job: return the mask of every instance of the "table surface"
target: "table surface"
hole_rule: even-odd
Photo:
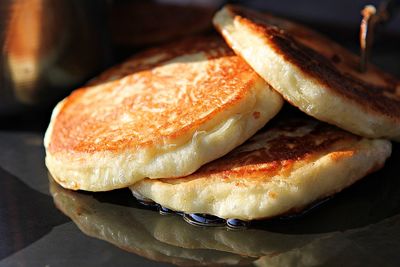
[[[155,211],[144,209],[135,202],[127,190],[119,190],[107,193],[81,193],[63,189],[49,179],[44,163],[44,150],[42,144],[42,134],[38,132],[14,132],[0,131],[0,184],[4,191],[0,196],[0,266],[125,266],[132,264],[151,266],[167,266],[171,263],[180,265],[223,264],[256,264],[260,266],[285,266],[296,261],[296,266],[336,266],[340,263],[352,266],[397,266],[400,260],[400,182],[398,178],[400,147],[395,143],[393,154],[383,169],[365,178],[360,182],[298,218],[284,219],[256,223],[247,231],[234,231],[223,228],[202,228],[189,225],[178,215],[160,215]]]

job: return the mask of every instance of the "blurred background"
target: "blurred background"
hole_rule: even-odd
[[[0,0],[0,130],[31,130],[44,131],[48,123],[52,108],[61,99],[108,67],[143,49],[187,35],[212,31],[211,19],[215,11],[226,3],[239,3],[250,7],[275,13],[306,24],[320,31],[358,53],[358,37],[361,18],[360,10],[367,4],[379,5],[380,1],[343,0],[337,1],[322,1],[314,0],[292,1],[288,0],[272,1],[251,0],[243,1],[199,0],[149,0],[143,1],[126,0]],[[400,18],[398,14],[377,37],[372,54],[372,62],[400,78]]]

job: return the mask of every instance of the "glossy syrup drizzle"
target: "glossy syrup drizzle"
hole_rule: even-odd
[[[226,226],[228,229],[232,229],[236,230],[245,229],[249,226],[249,222],[237,219],[228,219],[226,220],[213,215],[197,213],[187,213],[175,211],[158,204],[153,201],[149,199],[140,199],[135,196],[140,204],[145,207],[152,210],[157,210],[161,215],[165,215],[176,214],[182,216],[184,220],[191,225],[207,227],[222,227]]]

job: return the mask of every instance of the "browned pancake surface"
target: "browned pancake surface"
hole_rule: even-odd
[[[230,49],[220,40],[215,38],[199,38],[189,39],[159,48],[151,49],[138,55],[106,72],[87,86],[76,91],[66,99],[55,121],[50,143],[48,150],[52,153],[62,151],[76,152],[114,151],[126,148],[135,148],[168,142],[188,133],[200,125],[207,123],[212,117],[239,102],[245,97],[257,76],[247,64],[240,58],[234,55]],[[196,69],[190,69],[190,63],[184,62],[184,56],[200,52],[204,55],[197,59],[207,65],[205,73],[198,73]],[[173,64],[169,61],[180,57],[185,64],[179,64],[179,60]],[[134,84],[141,84],[141,90],[136,90]],[[171,68],[163,72],[166,66]]]
[[[308,118],[291,118],[277,121],[269,124],[245,143],[221,158],[213,161],[203,166],[193,174],[185,177],[161,179],[145,179],[134,184],[130,188],[136,197],[150,199],[161,205],[170,209],[187,213],[202,213],[214,215],[225,219],[232,218],[247,220],[269,218],[287,213],[294,210],[298,211],[317,200],[325,198],[341,191],[366,175],[382,167],[386,158],[391,154],[391,145],[389,141],[380,139],[368,139],[357,136],[330,125],[325,124]]]
[[[347,146],[361,139],[361,137],[356,136],[333,126],[306,119],[287,119],[282,123],[278,123],[270,127],[266,127],[243,145],[237,148],[230,153],[223,157],[207,164],[202,167],[188,178],[184,177],[177,179],[163,179],[162,181],[168,183],[178,183],[200,178],[207,179],[211,179],[215,176],[219,180],[222,176],[225,182],[232,181],[238,181],[237,185],[240,186],[242,181],[247,179],[254,182],[256,178],[265,183],[267,176],[270,180],[276,175],[289,173],[295,165],[299,163],[304,164],[310,163],[317,157],[322,154],[327,154],[334,150],[330,157],[344,157],[348,156],[340,152],[340,147],[346,150]]]
[[[283,56],[285,60],[295,65],[305,73],[309,75],[310,79],[314,79],[323,84],[333,93],[362,105],[366,110],[400,120],[400,84],[399,80],[381,71],[372,65],[369,65],[367,72],[363,73],[358,72],[359,57],[352,54],[344,48],[325,37],[303,26],[268,14],[264,14],[236,6],[227,7],[238,16],[236,19],[245,24],[257,34],[263,35],[275,52]]]

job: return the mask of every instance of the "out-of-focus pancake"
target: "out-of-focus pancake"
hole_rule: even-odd
[[[213,21],[218,29],[235,52],[244,58],[252,67],[256,71],[287,100],[308,114],[323,121],[336,125],[353,133],[372,138],[387,138],[400,141],[400,81],[370,65],[365,73],[358,72],[359,58],[334,42],[303,26],[271,15],[261,13],[236,6],[226,6],[216,14]]]
[[[248,141],[225,156],[206,165],[193,174],[186,177],[154,180],[145,179],[131,186],[134,195],[150,199],[168,208],[187,213],[204,213],[213,215],[223,218],[233,218],[245,220],[261,219],[275,216],[294,211],[298,211],[315,201],[324,198],[342,190],[366,175],[382,167],[385,161],[391,155],[391,145],[389,141],[380,139],[372,140],[356,136],[340,129],[311,119],[292,119],[281,120],[277,125],[262,130]]]
[[[283,102],[282,98],[239,57],[235,55],[221,40],[213,37],[200,37],[187,39],[158,48],[148,50],[107,71],[88,85],[74,92],[56,106],[45,137],[46,157],[46,164],[54,179],[67,188],[94,191],[104,191],[128,186],[145,177],[155,178],[184,176],[194,172],[202,165],[225,154],[242,143],[251,136],[279,111]]]

